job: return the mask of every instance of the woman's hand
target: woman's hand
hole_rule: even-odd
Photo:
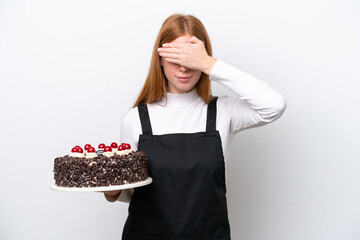
[[[195,70],[199,70],[209,75],[213,66],[216,61],[216,59],[212,57],[207,54],[205,46],[203,42],[197,38],[193,36],[184,43],[165,43],[162,47],[158,49],[159,55],[163,57],[166,61],[183,66],[187,68]]]
[[[109,202],[113,202],[116,201],[121,193],[122,190],[115,190],[111,191],[102,191],[102,194],[103,192],[105,197]]]

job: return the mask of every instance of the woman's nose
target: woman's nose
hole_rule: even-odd
[[[188,68],[181,66],[180,67],[180,71],[183,72],[187,72],[190,70]]]

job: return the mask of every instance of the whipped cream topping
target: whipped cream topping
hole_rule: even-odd
[[[118,152],[118,149],[116,148],[112,148],[112,152],[114,153]]]
[[[116,155],[125,155],[124,150],[116,152]]]
[[[124,150],[116,152],[117,155],[125,155],[130,153],[133,152],[131,149],[126,149],[128,150]]]
[[[68,155],[71,157],[85,158],[84,157],[86,156],[82,153],[74,152],[72,152]]]
[[[103,155],[107,157],[111,157],[115,155],[114,154],[113,152],[104,152]]]
[[[123,151],[127,154],[128,154],[134,151],[130,150],[132,149],[128,149]]]
[[[90,153],[88,153],[86,154],[86,158],[90,159],[88,158],[93,158],[97,157],[97,154],[94,152]]]

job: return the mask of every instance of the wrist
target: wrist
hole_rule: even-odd
[[[209,56],[207,60],[205,61],[204,66],[202,70],[202,72],[203,72],[208,75],[210,75],[212,69],[217,60],[216,58]]]

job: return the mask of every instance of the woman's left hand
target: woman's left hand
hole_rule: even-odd
[[[110,202],[115,202],[118,198],[120,195],[122,190],[115,190],[111,191],[101,191],[99,192],[104,193],[105,198]]]
[[[216,61],[216,59],[208,55],[205,46],[203,42],[194,36],[193,36],[184,43],[165,43],[162,47],[158,49],[159,55],[163,57],[166,61],[183,66],[187,68],[195,70],[199,70],[209,75],[213,65]]]

